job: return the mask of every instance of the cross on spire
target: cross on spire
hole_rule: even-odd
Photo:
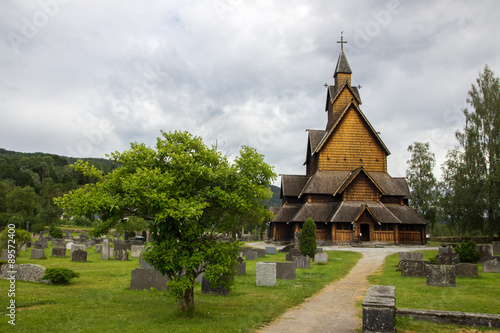
[[[336,42],[341,44],[341,52],[343,52],[343,44],[346,43],[347,43],[347,41],[343,41],[343,30],[341,33],[341,41],[338,41]]]

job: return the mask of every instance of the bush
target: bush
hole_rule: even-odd
[[[299,248],[302,254],[308,256],[314,260],[314,256],[317,252],[316,237],[316,226],[314,222],[310,217],[305,222],[302,229],[300,236]]]
[[[480,258],[480,254],[476,249],[476,243],[471,240],[467,243],[463,242],[459,244],[455,247],[454,252],[460,255],[460,262],[467,263],[476,263]]]
[[[63,238],[63,233],[61,229],[56,227],[53,227],[49,228],[49,235],[53,238]]]
[[[79,274],[70,269],[62,268],[47,268],[45,272],[45,274],[42,278],[42,280],[50,280],[55,284],[68,284],[70,279],[79,277]]]

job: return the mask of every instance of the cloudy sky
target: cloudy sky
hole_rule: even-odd
[[[388,161],[390,175],[404,176],[409,154],[406,147],[416,141],[430,142],[437,159],[436,173],[447,151],[457,143],[453,133],[465,123],[461,111],[465,107],[468,90],[486,64],[500,76],[500,5],[499,1],[344,1],[182,0],[143,1],[51,0],[27,1],[3,0],[0,6],[0,147],[23,152],[45,152],[78,157],[103,157],[114,150],[123,151],[135,140],[153,146],[161,131],[186,130],[202,137],[207,144],[220,143],[234,157],[242,145],[251,145],[263,154],[278,174],[305,174],[306,129],[324,129],[326,123],[324,83],[330,84],[340,49],[338,42],[342,30],[347,43],[344,48],[353,72],[352,83],[361,86],[362,109],[391,152]]]

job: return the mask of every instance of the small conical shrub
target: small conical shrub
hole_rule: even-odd
[[[316,226],[314,222],[311,218],[308,218],[304,224],[300,235],[300,239],[299,248],[302,254],[308,256],[314,260],[314,256],[317,252],[316,237]]]

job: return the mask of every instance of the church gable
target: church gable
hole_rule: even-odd
[[[379,201],[381,192],[380,190],[366,174],[365,172],[359,172],[355,177],[345,188],[343,192],[345,202],[346,201],[361,201],[365,200],[370,201]]]
[[[390,153],[374,130],[361,112],[354,103],[351,103],[343,112],[326,137],[318,147],[317,151],[319,151],[318,170],[352,170],[362,166],[369,171],[377,171],[386,172],[387,168],[386,156]]]
[[[358,108],[361,103],[357,90],[345,83],[337,92],[338,87],[334,86],[330,86],[328,90],[327,99],[326,110],[328,113],[327,130],[330,130],[335,123],[341,115],[347,105],[348,105],[352,102],[356,104]]]

